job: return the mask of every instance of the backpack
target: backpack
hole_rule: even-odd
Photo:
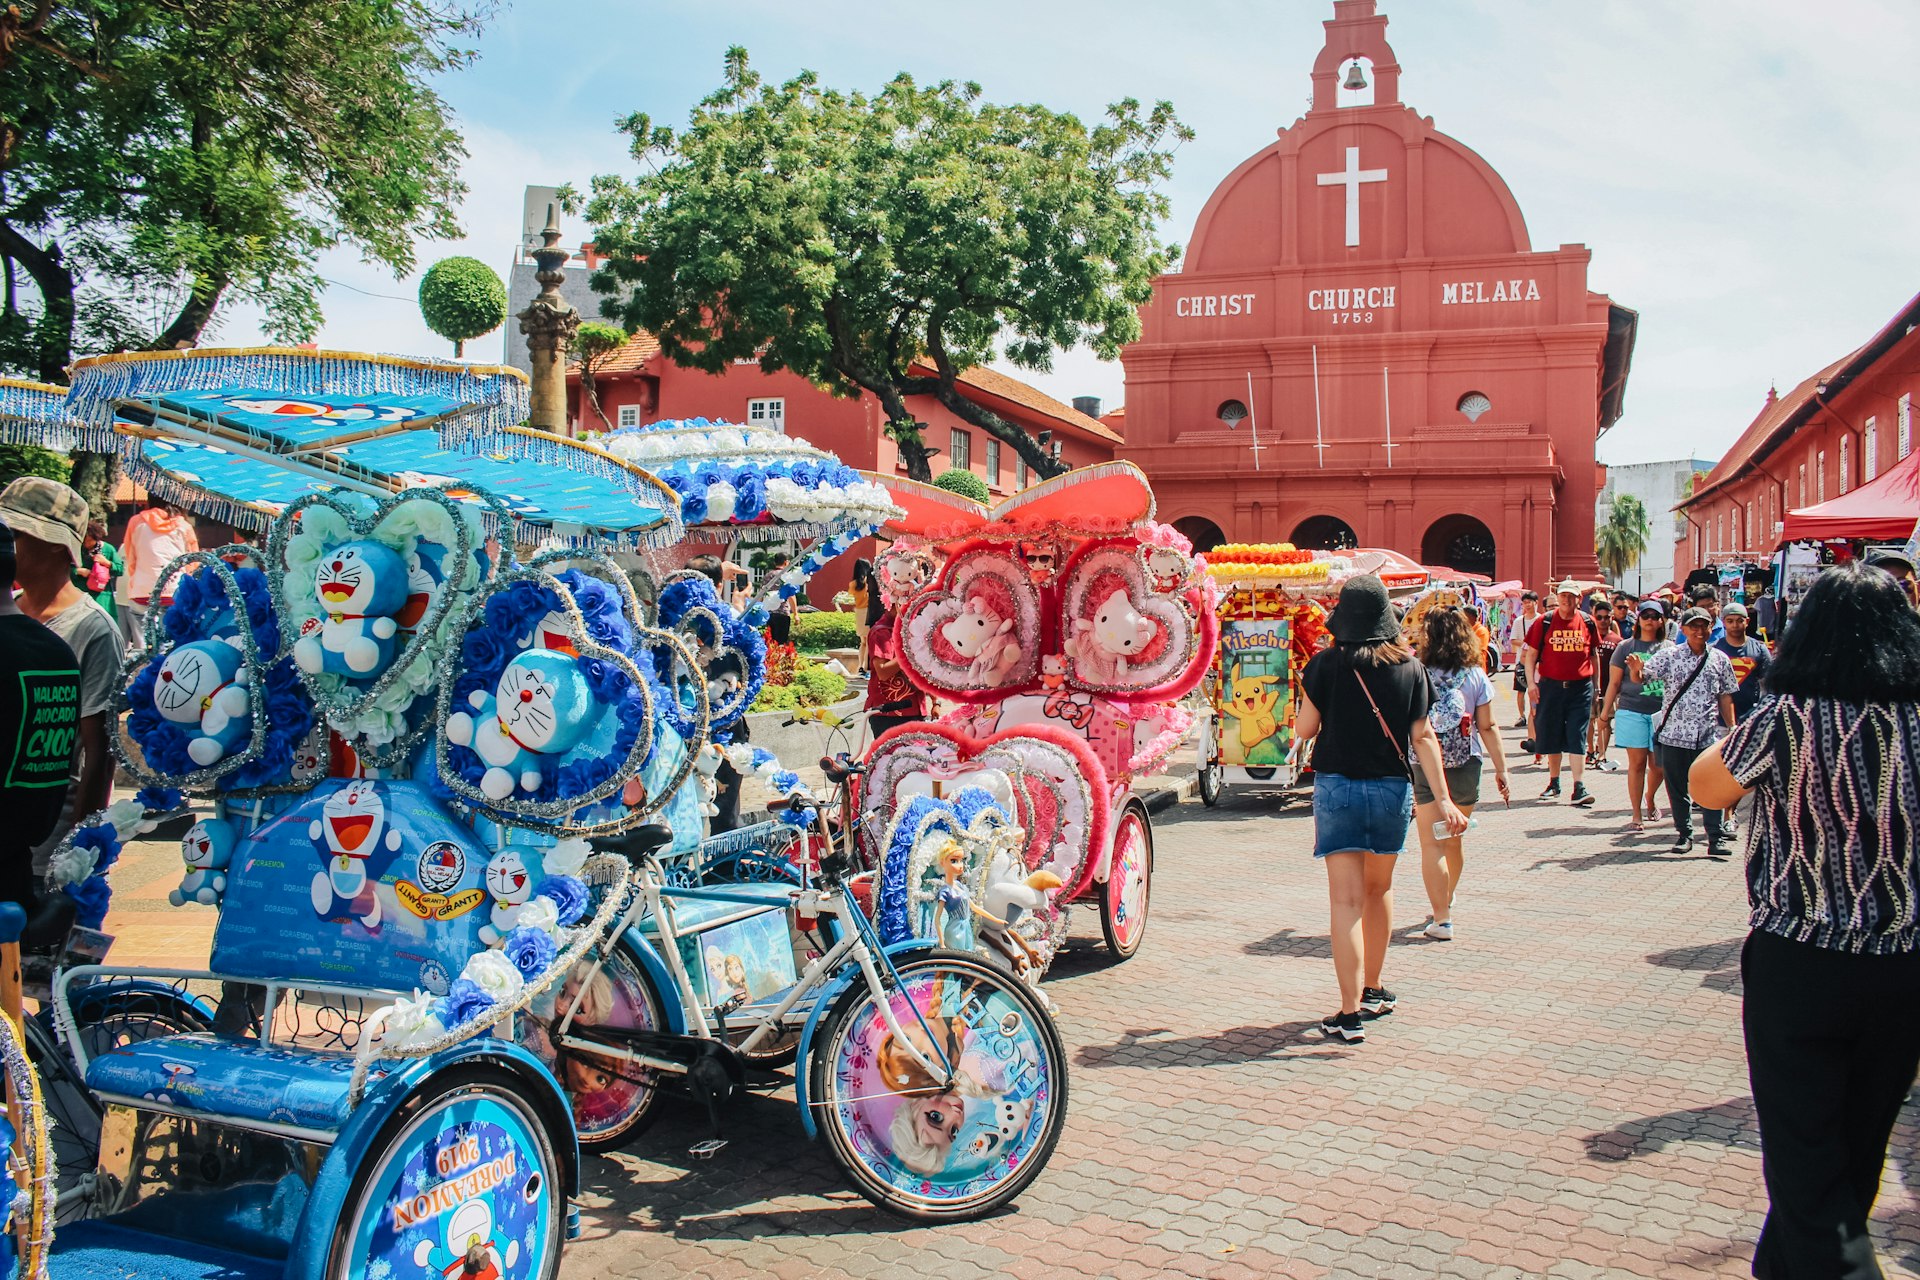
[[[1429,709],[1428,716],[1440,745],[1443,767],[1450,769],[1464,765],[1473,758],[1474,726],[1474,711],[1468,704],[1465,688],[1473,673],[1466,668],[1449,674],[1430,674],[1434,696]]]

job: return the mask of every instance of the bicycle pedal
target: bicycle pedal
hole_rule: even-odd
[[[726,1140],[714,1138],[700,1141],[691,1145],[688,1149],[689,1157],[696,1160],[706,1160],[711,1159],[727,1146]]]

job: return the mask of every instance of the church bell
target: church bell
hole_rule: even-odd
[[[1345,90],[1362,90],[1369,87],[1361,63],[1356,59],[1350,64],[1343,86]]]

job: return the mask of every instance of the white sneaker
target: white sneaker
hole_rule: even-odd
[[[1429,938],[1442,941],[1452,941],[1454,936],[1452,922],[1433,921],[1428,924],[1424,931],[1424,935]]]

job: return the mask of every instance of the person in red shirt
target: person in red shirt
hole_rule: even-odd
[[[1570,578],[1558,585],[1556,610],[1536,620],[1527,632],[1523,661],[1528,675],[1529,696],[1535,708],[1535,738],[1530,749],[1546,756],[1550,778],[1541,799],[1557,799],[1560,795],[1561,754],[1570,756],[1573,784],[1570,803],[1581,808],[1591,806],[1595,799],[1582,782],[1592,708],[1592,692],[1598,636],[1591,619],[1578,608],[1579,588]]]

